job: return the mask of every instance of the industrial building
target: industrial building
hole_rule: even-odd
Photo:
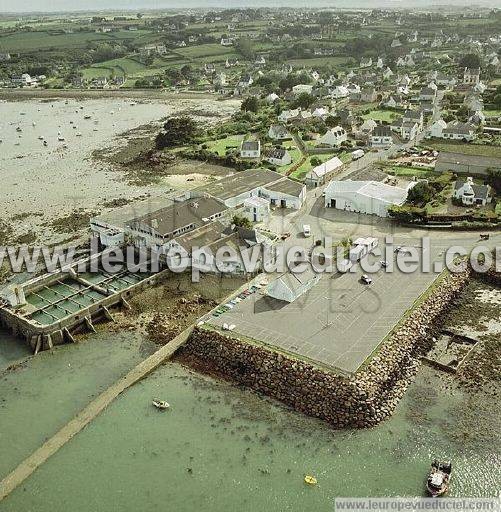
[[[375,181],[331,181],[327,186],[324,193],[325,199],[325,207],[336,208],[342,210],[379,216],[384,217],[388,217],[388,208],[393,205],[401,205],[406,201],[409,189],[416,183],[411,183],[405,188],[389,185]]]

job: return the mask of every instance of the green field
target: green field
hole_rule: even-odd
[[[318,158],[322,163],[336,156],[337,156],[345,163],[351,160],[351,157],[349,153],[344,152],[340,153],[334,152],[327,154],[311,155],[307,157],[306,161],[297,169],[291,174],[291,177],[301,180],[303,180],[306,174],[314,167],[311,163],[311,158]]]
[[[188,58],[193,59],[197,59],[205,57],[216,56],[222,55],[230,53],[234,53],[233,47],[226,47],[219,44],[206,44],[194,46],[190,46],[183,48],[176,49],[176,53]]]
[[[286,61],[293,66],[300,67],[320,67],[328,65],[331,66],[340,67],[346,64],[350,60],[346,57],[337,57],[335,56],[329,57],[322,57],[307,59],[293,59]]]
[[[232,136],[229,136],[225,138],[212,141],[206,142],[209,150],[216,153],[220,156],[225,156],[227,149],[233,148],[231,149],[239,148],[244,136],[242,135],[236,135]]]
[[[498,110],[485,110],[484,113],[486,117],[500,117],[501,115],[501,109],[496,109]]]
[[[411,177],[416,176],[423,178],[436,175],[432,170],[425,169],[419,168],[414,168],[403,166],[390,166],[382,168],[384,171],[395,176]]]
[[[364,120],[371,119],[375,121],[387,122],[388,123],[400,116],[398,113],[390,110],[384,110],[372,110],[366,114],[361,116]]]
[[[453,143],[433,142],[429,145],[439,151],[458,153],[468,155],[474,155],[492,157],[501,158],[501,146],[483,145],[477,144]]]

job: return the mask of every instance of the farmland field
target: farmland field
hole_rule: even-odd
[[[226,150],[230,148],[234,149],[238,149],[243,139],[243,135],[236,135],[213,141],[210,141],[206,143],[210,151],[216,153],[220,156],[225,156]]]
[[[333,66],[342,66],[346,64],[350,59],[346,57],[338,57],[334,56],[332,57],[322,57],[307,59],[292,59],[287,61],[290,65],[301,67],[303,66],[312,67],[318,66],[319,67],[328,65]]]

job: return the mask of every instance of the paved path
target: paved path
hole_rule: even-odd
[[[187,339],[193,330],[192,325],[167,344],[134,368],[126,375],[106,390],[88,405],[72,420],[68,423],[51,438],[26,459],[3,480],[0,483],[0,502],[5,498],[35,471],[39,467],[77,434],[97,416],[124,391],[142,379],[153,371],[172,356],[176,351]]]

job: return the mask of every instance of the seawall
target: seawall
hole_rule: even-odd
[[[354,375],[347,377],[313,364],[273,350],[256,341],[240,339],[204,326],[195,329],[177,355],[180,360],[202,371],[208,372],[250,388],[278,400],[300,412],[328,421],[335,427],[369,427],[377,424],[392,413],[411,381],[419,364],[419,357],[431,347],[433,334],[443,315],[468,281],[471,270],[465,269],[462,273],[442,275],[421,298],[381,344],[376,352]]]

